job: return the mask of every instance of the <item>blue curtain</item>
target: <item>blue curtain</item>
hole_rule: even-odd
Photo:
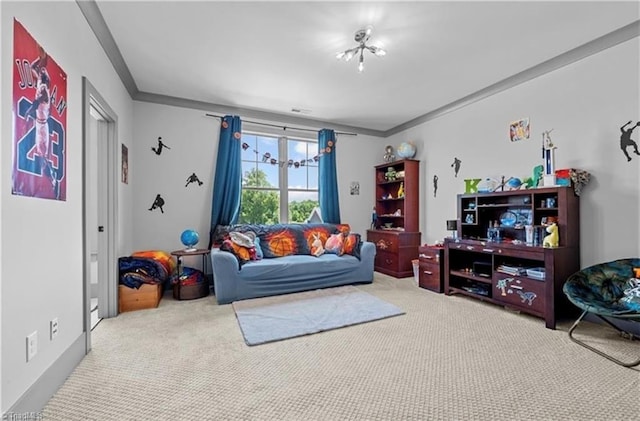
[[[323,129],[318,132],[319,164],[319,202],[323,221],[329,223],[340,223],[340,213],[336,166],[336,139],[335,132],[330,129]]]
[[[240,117],[226,115],[221,122],[220,135],[213,190],[209,249],[212,245],[214,233],[217,225],[229,225],[237,223],[240,209],[242,180],[241,149],[241,122]]]

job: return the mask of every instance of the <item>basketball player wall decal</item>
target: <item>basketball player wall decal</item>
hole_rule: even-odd
[[[200,187],[203,183],[198,177],[194,171],[186,180],[187,181],[185,185],[185,187],[192,183],[197,183]]]
[[[634,125],[627,129],[626,127],[632,124],[632,121],[630,120],[620,128],[621,133],[620,140],[620,147],[628,162],[632,160],[632,159],[627,150],[627,148],[631,146],[633,148],[633,152],[637,155],[640,155],[637,143],[631,139],[631,135],[633,131],[636,127],[640,126],[640,120]]]
[[[172,149],[162,142],[162,137],[158,137],[157,141],[158,143],[157,147],[151,147],[151,150],[157,155],[161,155],[163,148],[170,149]]]
[[[151,211],[155,210],[156,208],[160,208],[161,213],[164,213],[163,206],[165,205],[165,201],[161,196],[160,194],[157,194],[152,205],[148,210]]]

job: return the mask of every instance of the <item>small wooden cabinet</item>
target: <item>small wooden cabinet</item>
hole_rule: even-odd
[[[417,259],[421,234],[418,229],[419,223],[419,161],[407,159],[382,164],[375,167],[375,219],[372,224],[372,228],[367,231],[367,240],[376,245],[376,256],[374,266],[376,271],[400,278],[413,276],[413,269],[412,260]]]
[[[568,301],[562,291],[563,284],[570,275],[580,269],[579,228],[579,199],[570,187],[546,187],[537,189],[490,193],[458,195],[458,239],[445,239],[445,294],[461,294],[515,309],[543,318],[547,328],[555,329],[557,316],[571,313],[574,308]],[[558,225],[560,240],[559,247],[542,247],[545,224],[552,221]],[[536,231],[530,243],[526,242],[525,228],[529,224]]]
[[[378,230],[367,230],[367,237],[368,241],[374,243],[376,247],[376,254],[374,264],[374,270],[394,277],[401,278],[413,276],[413,269],[412,260],[416,259],[418,255],[418,247],[420,243],[420,232],[414,232],[386,231]]]
[[[419,286],[421,287],[438,293],[442,293],[444,289],[444,272],[443,268],[444,262],[444,247],[422,245],[418,247],[419,255]]]

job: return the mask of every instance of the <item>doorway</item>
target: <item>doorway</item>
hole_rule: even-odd
[[[91,330],[100,318],[117,316],[117,282],[118,266],[116,254],[117,210],[117,191],[119,178],[117,168],[118,157],[117,152],[117,116],[104,99],[87,79],[83,77],[83,190],[84,194],[83,207],[83,284],[85,316],[84,314],[85,353],[91,350]]]
[[[99,215],[98,197],[103,195],[103,180],[99,183],[98,177],[100,168],[98,158],[100,153],[99,149],[109,141],[104,138],[104,131],[100,128],[107,122],[94,106],[90,104],[89,134],[85,144],[87,161],[85,179],[87,185],[85,198],[86,204],[87,231],[89,244],[90,260],[89,266],[90,294],[90,317],[91,321],[90,328],[94,329],[102,318],[99,311],[99,279],[99,252],[98,243],[100,239],[98,229],[93,229],[89,227],[99,227],[99,221],[103,219],[105,215]]]

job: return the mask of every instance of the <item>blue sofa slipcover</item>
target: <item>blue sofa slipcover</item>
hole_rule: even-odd
[[[318,257],[312,255],[300,254],[269,258],[247,262],[240,266],[235,255],[224,250],[212,249],[211,256],[215,296],[218,304],[226,304],[240,300],[351,284],[362,283],[372,283],[376,248],[373,243],[362,241],[360,251],[360,259],[351,255],[324,254]]]

